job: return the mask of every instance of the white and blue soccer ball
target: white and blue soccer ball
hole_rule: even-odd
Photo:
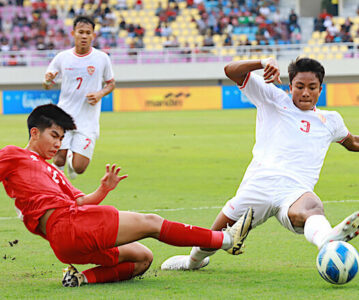
[[[316,262],[318,271],[322,278],[330,283],[335,284],[343,284],[347,283],[353,279],[357,273],[359,268],[359,255],[357,251],[351,244],[341,241],[334,241],[326,244],[322,247],[318,254]]]

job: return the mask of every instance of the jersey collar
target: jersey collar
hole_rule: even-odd
[[[79,54],[75,52],[75,48],[72,48],[72,52],[75,56],[79,57],[83,57],[87,56],[91,54],[93,50],[93,48],[91,47],[89,52],[88,52],[84,54]]]

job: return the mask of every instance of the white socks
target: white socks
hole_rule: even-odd
[[[307,240],[311,243],[315,245],[320,249],[322,246],[326,236],[332,231],[332,228],[325,216],[321,215],[313,215],[308,218],[305,223],[304,230],[304,234]]]
[[[212,254],[216,253],[216,250],[212,251],[205,251],[201,249],[199,248],[201,247],[193,247],[190,254],[189,258],[188,267],[190,269],[195,269],[199,267],[204,259],[209,256],[214,255]]]
[[[232,247],[233,245],[233,240],[229,233],[228,233],[225,231],[223,231],[223,240],[221,249],[227,250],[228,249]]]

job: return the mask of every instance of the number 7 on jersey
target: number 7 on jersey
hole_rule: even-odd
[[[78,85],[76,89],[79,89],[81,86],[83,79],[82,77],[78,77],[75,79],[79,81]]]

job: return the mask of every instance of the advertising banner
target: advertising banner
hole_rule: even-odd
[[[222,89],[222,105],[223,109],[230,109],[249,108],[253,108],[255,107],[250,101],[240,90],[237,86],[223,86]]]
[[[222,101],[223,109],[228,109],[249,108],[253,108],[255,107],[245,95],[241,91],[237,86],[222,86]],[[326,98],[327,98],[326,85],[323,85],[323,88],[318,100],[317,106],[326,106],[327,103]],[[289,93],[289,85],[279,85],[277,86],[288,93]]]
[[[355,106],[359,105],[359,83],[336,83],[334,84],[329,84],[327,85],[328,93],[327,100],[328,106]]]
[[[114,93],[114,111],[156,111],[179,110],[190,110],[213,109],[222,109],[221,92],[221,87],[214,86],[216,87],[169,87],[147,88],[130,88],[116,89]]]
[[[2,95],[2,91],[0,91],[0,114],[3,114],[3,108],[2,105],[3,107]]]
[[[57,104],[59,99],[60,91],[58,90],[27,90],[23,91],[13,90],[7,90],[2,93],[3,94],[2,105],[4,114],[20,114],[24,113],[27,114],[31,112],[34,108],[40,105],[51,103]],[[102,99],[102,105],[101,107],[102,111],[112,111],[112,93]]]
[[[53,103],[57,104],[59,95],[59,91],[48,91],[30,90],[24,91],[12,90],[3,91],[3,114],[21,114],[25,113],[27,114],[31,112],[37,106],[49,103]]]

